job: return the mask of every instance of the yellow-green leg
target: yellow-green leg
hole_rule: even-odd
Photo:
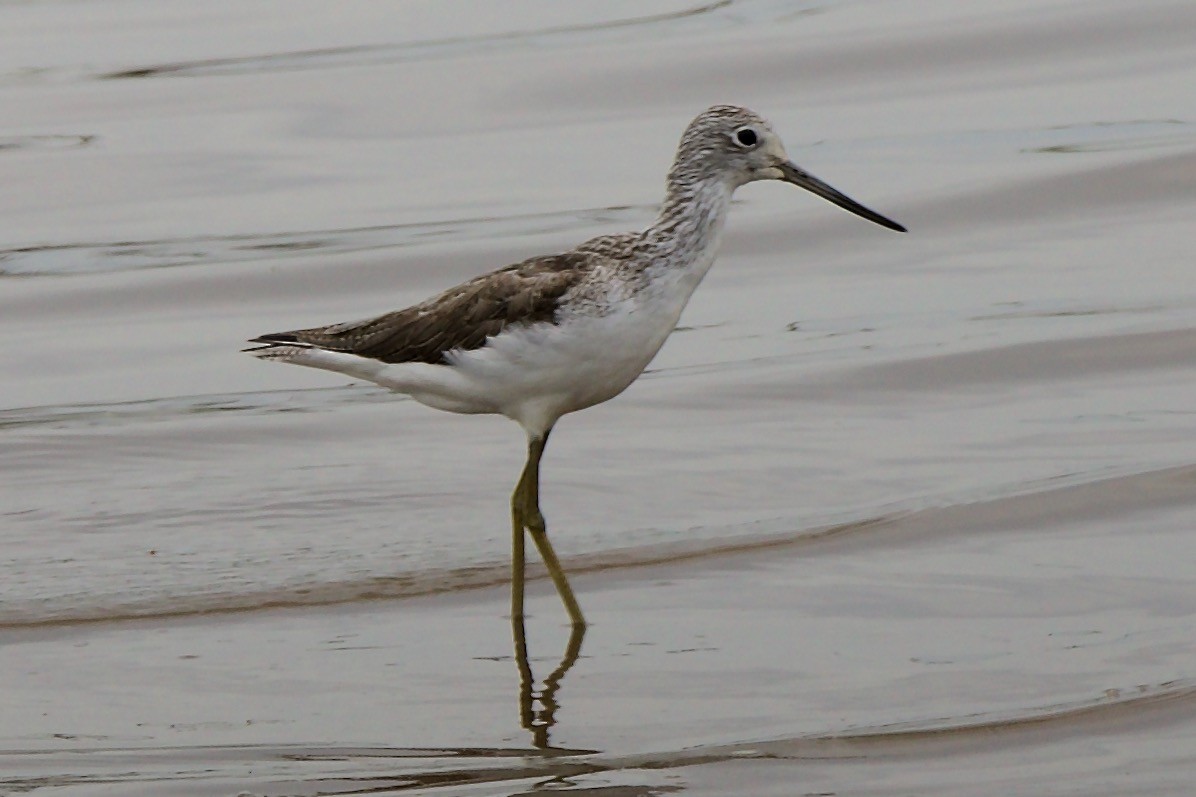
[[[514,505],[517,498],[513,497],[512,515],[513,519],[512,566],[512,589],[511,600],[512,606],[511,617],[513,622],[517,621],[522,624],[524,613],[524,593],[525,551],[524,528],[520,510]],[[516,488],[516,497],[520,489]]]
[[[538,437],[529,437],[527,462],[512,497],[513,537],[512,618],[523,618],[524,582],[524,563],[525,557],[523,531],[530,532],[574,626],[585,626],[585,620],[563,570],[547,535],[546,525],[539,507],[539,470],[540,462],[550,431]]]

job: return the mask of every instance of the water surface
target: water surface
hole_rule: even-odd
[[[23,695],[0,724],[2,788],[195,794],[354,792],[312,761],[343,760],[346,784],[378,765],[391,775],[453,767],[478,754],[478,793],[516,793],[550,777],[584,788],[773,793],[824,793],[1006,793],[1031,781],[1041,793],[1185,793],[1192,763],[1193,513],[1196,278],[1189,252],[1196,156],[1194,11],[1185,3],[713,2],[346,5],[257,1],[186,4],[107,0],[0,6],[0,177],[0,437],[0,619],[4,680]],[[552,744],[593,753],[496,774],[532,749],[510,710],[514,687],[503,591],[509,552],[506,500],[523,458],[522,433],[505,419],[452,417],[327,373],[270,366],[237,353],[246,337],[404,307],[471,275],[651,220],[676,139],[692,115],[716,102],[747,104],[771,118],[799,164],[912,230],[899,237],[783,185],[753,185],[738,193],[722,256],[649,372],[619,399],[561,422],[544,465],[544,511],[595,626],[561,688]],[[545,592],[529,634],[540,678],[558,661],[557,608]],[[333,654],[311,653],[348,632],[374,640]],[[1049,752],[1019,775],[1002,771],[1041,741]],[[1107,740],[1119,751],[1094,769],[1090,751]],[[248,779],[252,768],[277,767],[274,785]]]

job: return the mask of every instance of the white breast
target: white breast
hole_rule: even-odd
[[[416,400],[439,409],[464,413],[498,413],[513,419],[534,435],[547,431],[563,415],[609,400],[623,391],[643,372],[675,327],[685,305],[714,260],[718,236],[716,231],[702,238],[703,247],[688,251],[681,263],[662,264],[629,282],[610,274],[604,290],[577,298],[575,307],[561,307],[556,322],[509,327],[480,348],[448,354],[449,366],[414,363],[387,366],[373,381],[412,396]]]

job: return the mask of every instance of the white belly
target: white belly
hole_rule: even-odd
[[[411,396],[420,402],[444,410],[466,413],[498,413],[514,419],[532,433],[544,433],[562,415],[598,404],[619,394],[639,376],[663,344],[675,326],[681,307],[631,301],[622,303],[603,316],[569,316],[558,325],[548,323],[510,329],[489,340],[483,348],[450,354],[450,366],[415,363],[388,366],[373,380]]]
[[[637,308],[600,317],[573,317],[558,326],[544,324],[512,331],[492,339],[485,348],[457,355],[454,369],[494,400],[495,410],[530,428],[547,428],[562,415],[609,400],[627,388],[649,364],[675,325],[676,317],[664,318]]]

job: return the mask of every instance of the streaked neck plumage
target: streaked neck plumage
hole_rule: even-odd
[[[648,267],[648,272],[671,272],[695,288],[713,264],[735,187],[727,175],[686,169],[678,162],[669,173],[666,196],[656,221],[642,233],[644,243],[657,253]]]

